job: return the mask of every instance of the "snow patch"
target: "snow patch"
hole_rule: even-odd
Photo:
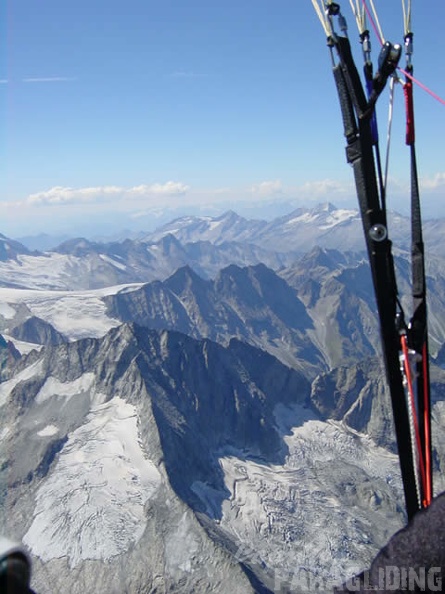
[[[53,425],[47,425],[46,427],[36,433],[40,437],[49,437],[57,434],[59,431],[58,427],[57,427]]]
[[[353,211],[344,209],[339,209],[329,214],[324,224],[319,226],[319,230],[325,230],[350,220],[358,219],[357,213]]]
[[[15,311],[8,303],[0,302],[0,316],[1,316],[5,319],[12,319],[14,318],[16,313]]]
[[[320,421],[313,412],[300,406],[290,407],[279,406],[275,411],[275,419],[287,448],[287,456],[281,465],[246,459],[245,454],[232,452],[219,458],[225,484],[230,494],[228,499],[201,485],[195,485],[194,492],[201,497],[209,511],[222,504],[222,515],[219,524],[221,530],[230,535],[238,549],[246,552],[246,558],[251,564],[279,569],[277,575],[292,575],[301,568],[325,579],[354,575],[354,571],[381,547],[393,531],[401,527],[401,517],[395,512],[388,510],[378,526],[370,529],[370,524],[385,513],[380,507],[383,498],[403,500],[397,456],[378,446],[367,436],[354,431],[340,423]],[[344,493],[349,488],[352,499],[358,503],[349,508],[344,506]],[[372,540],[378,532],[380,540]]]
[[[139,441],[136,408],[118,397],[114,399],[93,409],[87,418],[87,422],[72,433],[60,454],[54,470],[37,492],[33,521],[23,540],[33,553],[44,561],[67,556],[72,569],[88,558],[107,560],[125,552],[141,538],[147,523],[143,506],[156,492],[163,480],[154,463],[146,458]]]
[[[15,338],[9,335],[3,334],[4,339],[9,342],[9,341],[13,343],[14,347],[18,350],[21,355],[27,354],[33,350],[40,351],[43,347],[43,345],[22,341]]]
[[[313,214],[309,212],[303,214],[293,218],[286,222],[286,225],[289,226],[302,223],[309,224],[316,221],[318,217],[318,216]]]
[[[54,287],[63,288],[64,277],[69,276],[70,270],[80,261],[79,258],[53,253],[46,253],[48,254],[38,256],[34,255],[18,255],[17,260],[9,260],[0,264],[0,278],[11,284],[15,284],[34,288],[45,287]]]
[[[42,361],[38,361],[31,365],[19,373],[15,377],[0,384],[0,406],[3,406],[7,401],[10,395],[13,390],[20,382],[25,381],[40,373],[42,366]]]
[[[7,438],[10,434],[11,433],[11,429],[8,427],[3,427],[0,431],[0,443]]]
[[[126,265],[116,261],[114,258],[107,256],[103,254],[100,254],[100,259],[123,271],[127,270],[127,266]]]
[[[353,219],[357,219],[358,216],[356,211],[344,209],[337,209],[331,212],[305,212],[293,218],[286,222],[286,226],[290,226],[300,224],[314,224],[321,230],[325,230]]]
[[[221,220],[214,220],[208,223],[208,230],[211,231],[215,229],[220,226],[224,222]]]
[[[115,294],[122,290],[141,287],[142,283],[136,284],[120,285],[97,290],[73,292],[69,291],[60,291],[0,288],[0,302],[8,302],[12,304],[25,304],[29,309],[32,315],[39,317],[49,323],[70,340],[76,340],[87,337],[101,338],[112,328],[118,326],[122,322],[107,315],[106,306],[102,298],[104,296]]]
[[[192,560],[199,551],[200,547],[200,543],[198,538],[194,532],[190,528],[190,520],[188,516],[188,512],[185,512],[182,517],[178,525],[173,532],[168,537],[166,541],[166,563],[169,574],[173,575],[184,572],[190,573],[193,569],[192,564]]]
[[[100,337],[104,335],[112,328],[120,324],[118,320],[111,319],[106,314],[106,308],[104,303],[101,299],[92,297],[85,301],[82,297],[75,295],[71,296],[57,297],[53,299],[31,304],[29,306],[35,315],[47,321],[71,340],[76,340],[87,337]]]
[[[60,382],[58,379],[51,376],[47,378],[44,384],[36,396],[36,403],[41,404],[54,396],[66,398],[70,398],[75,395],[89,391],[94,381],[95,377],[93,373],[85,373],[77,379],[71,382]]]

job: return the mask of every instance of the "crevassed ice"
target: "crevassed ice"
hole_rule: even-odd
[[[75,567],[85,559],[99,559],[106,560],[124,552],[141,538],[146,526],[144,507],[147,500],[154,495],[162,480],[159,472],[153,463],[145,457],[138,439],[136,408],[118,397],[110,401],[97,407],[88,415],[86,423],[71,434],[52,473],[37,492],[33,522],[22,540],[35,555],[46,561],[56,558],[68,557],[70,566]]]

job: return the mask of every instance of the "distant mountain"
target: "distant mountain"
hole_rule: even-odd
[[[313,327],[313,323],[295,292],[288,284],[271,270],[261,264],[254,267],[241,268],[233,265],[222,270],[213,282],[201,278],[189,267],[180,269],[166,281],[150,283],[138,289],[104,297],[109,316],[125,322],[131,321],[153,329],[167,329],[176,330],[196,338],[209,338],[225,345],[234,337],[261,348],[294,367],[313,375],[316,369],[324,366],[323,351],[318,350],[308,336],[308,330]]]
[[[12,260],[17,260],[20,255],[30,255],[33,253],[22,244],[19,242],[8,238],[0,233],[0,262],[8,262]]]
[[[193,267],[202,277],[215,276],[219,270],[233,263],[240,265],[256,264],[263,262],[276,269],[289,264],[296,258],[294,251],[283,254],[253,245],[229,242],[217,246],[207,241],[183,244],[170,234],[153,243],[130,240],[105,244],[90,241],[83,238],[72,239],[63,243],[51,252],[31,254],[25,247],[21,251],[9,249],[10,259],[4,263],[0,262],[0,286],[37,289],[66,290],[92,289],[130,283],[144,282],[167,278],[179,268],[186,265]]]
[[[30,250],[43,251],[50,251],[63,242],[68,240],[70,238],[66,235],[55,235],[55,236],[43,233],[42,234],[25,236],[14,238],[25,246]]]
[[[298,296],[308,309],[308,313],[314,321],[318,339],[325,350],[331,367],[335,367],[349,361],[357,360],[355,354],[360,353],[364,356],[380,353],[380,337],[376,321],[377,313],[369,263],[365,254],[324,249],[317,247],[287,268],[282,269],[279,273],[296,291]],[[445,312],[445,288],[444,259],[431,254],[427,260],[426,273],[427,273],[429,330],[431,351],[434,355],[444,342]],[[412,311],[411,284],[411,267],[409,254],[395,250],[394,260],[400,300],[408,321]]]
[[[240,216],[233,211],[229,211],[215,218],[207,216],[203,217],[189,216],[176,219],[160,228],[156,231],[147,235],[143,240],[149,242],[158,241],[166,235],[174,235],[177,239],[183,243],[202,241],[207,241],[216,245],[227,242],[236,241],[237,243],[244,242],[249,242],[252,237],[258,235],[267,225],[266,221],[250,220],[244,218]]]
[[[311,579],[332,592],[332,581],[342,581],[369,564],[375,553],[405,521],[389,399],[378,355],[380,344],[369,266],[361,248],[344,249],[355,244],[355,214],[327,205],[308,211],[300,210],[271,223],[250,222],[232,213],[215,220],[182,220],[157,237],[104,244],[80,238],[64,242],[54,253],[20,253],[0,264],[0,332],[0,409],[0,491],[4,514],[0,514],[0,530],[23,540],[34,558],[34,589],[41,594],[53,592],[154,592],[241,594],[311,591]],[[432,367],[434,458],[437,491],[445,487],[445,373],[444,368],[445,284],[443,257],[435,254],[428,259],[430,343],[438,365]],[[401,301],[409,313],[410,261],[402,248],[394,251]],[[22,357],[14,347],[26,342]],[[45,346],[26,354],[36,344]],[[311,246],[319,240],[327,245]]]
[[[346,249],[364,249],[360,219],[357,211],[338,209],[328,203],[312,209],[299,209],[285,216],[280,217],[270,222],[244,219],[231,211],[215,218],[207,217],[186,217],[178,219],[147,236],[146,240],[158,240],[167,233],[175,235],[180,241],[196,241],[205,240],[217,244],[233,239],[258,245],[266,249],[306,251],[315,245]]]
[[[245,219],[230,211],[218,217],[185,217],[177,219],[144,237],[146,241],[158,240],[166,234],[172,234],[180,241],[209,241],[218,244],[234,239],[282,252],[292,250],[303,253],[316,246],[344,251],[363,251],[365,247],[361,218],[357,210],[340,209],[328,202],[309,209],[301,208],[269,222]],[[411,231],[409,218],[390,211],[388,225],[391,238],[400,249],[410,249]],[[442,238],[445,231],[445,220],[424,220],[424,235],[428,251],[443,255],[443,245]]]
[[[56,330],[52,325],[38,317],[32,316],[16,326],[12,327],[10,330],[10,335],[22,341],[42,345],[57,345],[66,342],[66,340],[62,334]]]
[[[363,230],[358,211],[339,209],[328,203],[312,209],[300,209],[270,222],[246,219],[230,211],[218,217],[183,217],[163,226],[157,231],[138,239],[102,243],[80,238],[68,240],[50,252],[34,253],[4,237],[0,245],[0,286],[60,290],[93,289],[116,285],[166,279],[179,268],[188,265],[204,278],[214,278],[221,269],[231,264],[242,266],[263,263],[276,271],[291,266],[301,255],[316,247],[354,253],[364,252]],[[445,232],[445,221],[425,221],[424,226],[428,259],[443,258],[443,236]],[[410,251],[410,224],[407,218],[391,213],[389,219],[390,235],[395,244],[394,253]]]
[[[325,360],[331,369],[347,362],[356,362],[363,358],[380,353],[380,338],[378,329],[376,309],[369,266],[363,259],[363,254],[344,253],[334,250],[315,248],[305,255],[292,266],[280,271],[280,275],[295,289],[296,293],[306,307],[309,315],[313,321],[313,329],[309,334],[317,347],[324,353]]]
[[[21,340],[32,335],[22,325],[32,317],[40,318],[66,339],[72,340],[88,336],[102,337],[110,328],[125,322],[135,322],[150,328],[176,330],[197,338],[209,338],[226,346],[233,336],[265,350],[288,364],[311,375],[379,354],[381,350],[375,302],[369,267],[363,254],[343,253],[333,250],[315,248],[288,267],[281,268],[278,274],[262,264],[245,267],[232,265],[221,270],[213,280],[201,276],[188,266],[183,267],[164,280],[86,291],[28,291],[0,289],[0,330]],[[440,259],[433,259],[428,266],[430,339],[431,353],[435,355],[444,342],[443,331],[445,324],[445,280]],[[404,255],[395,257],[401,299],[409,319],[411,308],[409,293],[410,266]],[[171,235],[160,241],[164,252],[174,259],[182,254],[182,247]],[[40,329],[38,344],[49,344],[51,335]]]

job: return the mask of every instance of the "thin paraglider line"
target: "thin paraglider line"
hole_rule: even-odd
[[[398,70],[401,72],[408,78],[429,94],[440,103],[445,106],[445,100],[443,99],[433,91],[430,89],[425,85],[415,78],[410,73],[403,69],[399,67]]]
[[[415,78],[410,73],[403,69],[398,66],[398,70],[429,94],[440,103],[445,106],[445,100],[443,99],[433,91],[425,85]],[[380,28],[378,28],[374,20],[366,3],[366,0],[362,0],[362,3],[376,35],[381,45],[385,43]]]
[[[384,39],[382,31],[380,27],[380,24],[377,25],[367,5],[365,0],[362,0],[363,5],[370,22],[379,41],[382,46],[384,43]]]

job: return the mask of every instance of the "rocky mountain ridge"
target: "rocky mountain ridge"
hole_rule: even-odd
[[[148,328],[177,330],[196,338],[209,338],[223,344],[236,337],[269,352],[285,363],[301,370],[313,377],[318,373],[380,353],[380,339],[369,267],[362,255],[315,248],[290,267],[281,269],[278,274],[261,264],[241,268],[235,265],[222,269],[213,280],[202,278],[188,266],[179,269],[167,280],[87,292],[53,292],[0,289],[4,301],[0,310],[0,330],[7,336],[32,343],[46,344],[89,336],[102,336],[111,328],[123,322],[135,322]],[[430,331],[431,351],[434,356],[443,343],[445,280],[438,265],[434,271],[432,262],[428,281],[433,290],[430,297]],[[410,267],[405,258],[401,256],[395,258],[402,304],[410,311],[409,290]]]
[[[6,423],[1,434],[2,475],[9,489],[2,492],[3,509],[8,510],[2,526],[22,539],[34,555],[38,592],[61,591],[64,583],[73,592],[92,591],[100,575],[101,591],[117,592],[117,586],[131,592],[164,590],[237,592],[276,591],[277,580],[284,584],[293,580],[292,571],[312,558],[311,573],[327,577],[348,571],[352,560],[363,564],[403,520],[395,502],[399,498],[396,457],[340,423],[330,421],[331,413],[322,407],[328,396],[320,382],[311,390],[307,379],[267,354],[234,339],[226,348],[206,339],[198,341],[177,332],[148,330],[133,324],[123,324],[100,339],[88,339],[46,348],[22,358],[6,382],[0,383],[0,403]],[[354,510],[346,512],[344,488],[347,483]],[[325,551],[328,540],[338,553],[328,564]],[[327,533],[316,533],[327,517],[333,528]],[[348,547],[343,541],[345,530],[348,534]]]
[[[0,465],[3,532],[24,541],[34,558],[34,588],[39,592],[162,592],[307,593],[318,579],[327,589],[368,565],[375,552],[404,521],[403,504],[388,396],[379,357],[379,340],[369,268],[363,253],[317,247],[300,255],[264,249],[273,228],[259,221],[254,232],[265,245],[248,244],[250,226],[231,212],[223,220],[178,221],[161,236],[112,246],[77,239],[63,245],[57,253],[36,255],[19,252],[0,264],[9,286],[0,289],[1,372],[0,393]],[[276,222],[289,248],[299,226],[326,238],[343,228],[353,238],[354,215],[326,205],[315,212],[302,211]],[[443,366],[445,283],[441,256],[429,259],[431,348]],[[445,371],[432,365],[435,490],[444,489],[445,447]],[[402,302],[409,312],[410,262],[402,250],[394,254]],[[139,275],[149,275],[151,282],[128,282]],[[101,289],[80,290],[93,283]],[[266,254],[273,266],[260,262]],[[225,237],[244,241],[224,243]],[[311,242],[302,232],[298,240]],[[118,279],[126,284],[109,287]]]
[[[218,217],[184,217],[165,225],[156,231],[139,238],[105,243],[80,238],[68,240],[49,252],[31,252],[16,242],[3,238],[0,244],[4,246],[0,263],[0,286],[60,290],[92,289],[115,285],[166,279],[180,267],[189,265],[203,278],[214,278],[219,270],[231,264],[242,266],[262,263],[275,270],[290,266],[298,257],[316,247],[354,252],[364,252],[363,231],[357,211],[339,209],[328,203],[312,209],[299,209],[269,222],[245,219],[230,211]],[[398,250],[409,250],[410,232],[409,219],[393,212],[390,217],[391,238]],[[442,258],[442,240],[445,222],[439,220],[424,222],[427,249],[430,256]]]

